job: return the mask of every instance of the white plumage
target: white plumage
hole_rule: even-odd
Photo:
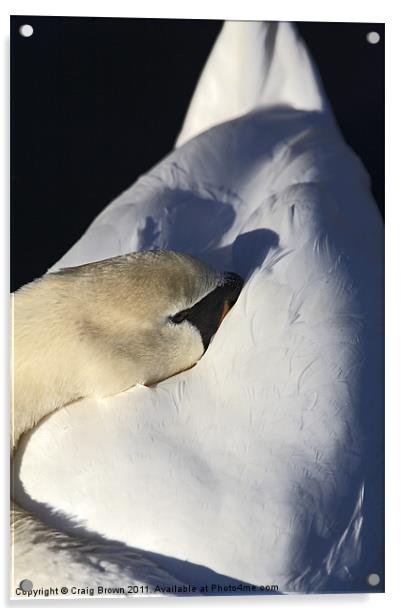
[[[228,21],[220,35],[198,85],[175,150],[106,208],[54,269],[134,251],[161,248],[189,252],[224,270],[236,271],[246,277],[245,289],[196,367],[151,388],[140,387],[104,400],[84,400],[53,414],[33,432],[20,459],[19,500],[48,520],[48,507],[57,510],[59,528],[68,528],[65,515],[90,532],[148,553],[148,558],[166,569],[166,579],[203,584],[212,572],[249,583],[279,586],[280,592],[328,590],[370,591],[366,577],[373,572],[383,577],[381,554],[382,547],[383,231],[365,170],[340,135],[307,52],[291,25]],[[145,557],[131,563],[138,581],[150,579]],[[92,562],[107,561],[107,545],[98,544]],[[102,580],[116,581],[105,564]]]

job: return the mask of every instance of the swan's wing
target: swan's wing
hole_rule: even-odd
[[[290,23],[242,21],[229,21],[224,23],[222,30],[206,63],[194,93],[181,130],[176,142],[177,147],[211,127],[240,116],[263,106],[282,105],[309,111],[324,111],[327,115],[331,114],[330,107],[320,82],[320,77],[308,52],[303,41]]]
[[[367,591],[367,575],[382,572],[382,440],[383,386],[382,225],[365,170],[344,142],[326,111],[298,111],[284,106],[274,109],[263,108],[210,129],[181,146],[109,206],[59,265],[71,265],[133,250],[163,247],[191,252],[219,266],[236,270],[248,278],[235,309],[227,316],[204,357],[195,368],[152,388],[139,387],[109,399],[81,402],[54,414],[33,433],[21,462],[20,476],[28,496],[81,520],[87,529],[190,567],[196,564],[233,578],[259,584],[277,584],[282,591],[346,590]]]

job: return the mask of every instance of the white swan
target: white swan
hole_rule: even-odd
[[[151,581],[151,561],[169,572],[171,578],[198,585],[225,577],[258,585],[277,585],[281,592],[328,590],[369,591],[367,576],[376,572],[383,581],[382,535],[382,328],[383,236],[381,219],[370,192],[369,179],[361,163],[341,138],[307,52],[290,24],[230,22],[225,25],[203,73],[175,151],[115,200],[55,268],[75,265],[132,251],[162,248],[191,252],[220,269],[238,271],[247,281],[234,310],[227,316],[204,357],[195,368],[149,389],[137,388],[104,401],[81,401],[54,414],[33,433],[19,462],[19,500],[63,529],[78,521],[76,532],[120,542],[128,552],[108,566],[107,545],[100,543],[92,556],[95,570],[104,554],[103,582],[124,585],[132,573],[133,554],[138,554],[136,580]],[[63,551],[69,573],[73,570],[73,546]],[[97,574],[88,572],[85,579],[96,584]],[[45,560],[49,555],[48,547],[38,544]],[[131,557],[130,574],[123,568]]]
[[[66,269],[45,276],[19,289],[13,296],[13,368],[12,449],[16,450],[21,437],[54,411],[83,398],[102,398],[122,392],[136,385],[152,385],[195,365],[207,348],[219,325],[237,299],[242,287],[242,278],[231,272],[220,273],[191,256],[169,251],[148,251],[134,253]],[[74,537],[59,535],[56,542],[52,541],[54,532],[14,503],[12,512],[14,587],[17,594],[25,589],[20,582],[33,577],[36,584],[43,578],[45,584],[50,576],[63,584],[72,575],[71,582],[82,583],[77,566],[68,574],[64,557],[50,555],[63,543],[74,544]],[[49,553],[45,561],[38,559],[36,544],[40,543],[39,552],[42,556],[44,539]],[[93,579],[88,583],[93,587]]]

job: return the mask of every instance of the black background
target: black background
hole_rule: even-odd
[[[12,291],[45,272],[79,238],[95,216],[115,197],[172,150],[201,71],[222,25],[222,21],[142,19],[39,17],[12,16],[11,21],[11,284]],[[384,24],[316,23],[296,23],[320,70],[325,88],[345,138],[364,162],[372,178],[372,188],[380,209],[384,214]],[[26,23],[33,25],[34,35],[26,39],[19,34],[19,26]],[[366,34],[373,29],[381,35],[381,42],[373,46],[366,41]]]

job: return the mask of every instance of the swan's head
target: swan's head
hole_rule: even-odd
[[[125,358],[134,364],[137,383],[152,384],[193,366],[203,355],[226,313],[238,298],[244,281],[237,274],[217,271],[195,258],[185,254],[168,251],[148,251],[129,254],[82,266],[66,269],[51,276],[58,277],[60,282],[70,280],[72,284],[70,293],[74,298],[75,314],[79,316],[79,329],[81,338],[109,356],[114,356],[117,362]]]

